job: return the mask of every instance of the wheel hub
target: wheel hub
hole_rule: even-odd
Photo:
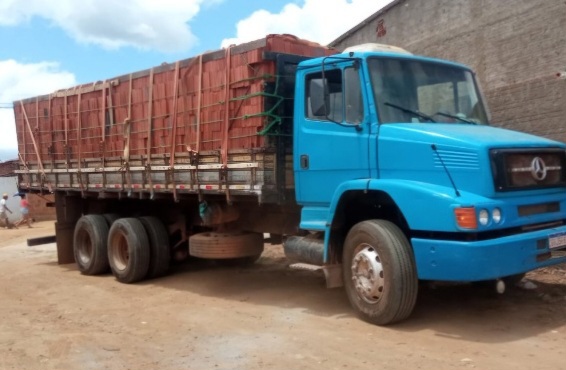
[[[357,252],[354,256],[351,267],[352,271],[352,280],[355,288],[359,296],[365,301],[370,304],[377,303],[381,297],[384,287],[384,280],[383,267],[379,255],[373,246],[366,244],[362,244]]]

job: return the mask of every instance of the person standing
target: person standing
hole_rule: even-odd
[[[21,200],[20,201],[20,209],[22,217],[20,220],[15,223],[16,227],[21,225],[24,222],[26,222],[29,228],[32,228],[31,223],[31,218],[29,214],[29,203],[27,199],[26,200],[26,195],[22,193],[20,193]]]
[[[4,193],[2,198],[0,201],[0,220],[4,221],[5,225],[6,230],[7,229],[11,228],[8,226],[10,226],[8,218],[6,211],[10,212],[11,215],[12,211],[8,208],[6,202],[8,198],[8,194]]]

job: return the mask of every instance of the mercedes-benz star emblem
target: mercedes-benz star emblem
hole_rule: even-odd
[[[547,175],[547,168],[545,163],[542,158],[541,158],[537,156],[532,159],[530,171],[533,178],[538,181],[541,181],[545,179]]]

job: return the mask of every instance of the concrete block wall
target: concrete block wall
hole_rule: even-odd
[[[46,204],[50,202],[54,202],[54,195],[50,194],[43,195],[29,194],[27,195],[30,205],[30,214],[37,221],[56,220],[55,207],[47,207]],[[13,195],[18,192],[17,183],[17,178],[14,176],[9,176],[7,177],[0,177],[0,198],[3,192],[8,194],[7,204],[12,213],[8,215],[9,218],[13,223],[21,218],[20,206],[19,205],[21,198]]]
[[[49,202],[54,202],[54,194],[48,194],[44,195],[28,194],[28,200],[30,204],[30,211],[31,217],[37,221],[56,220],[55,207],[48,207],[45,205]]]
[[[566,71],[566,2],[562,0],[399,0],[331,44],[339,49],[362,43],[375,42],[396,45],[416,54],[453,60],[469,65],[477,72],[492,113],[492,124],[524,131],[566,142],[566,78],[557,75]]]

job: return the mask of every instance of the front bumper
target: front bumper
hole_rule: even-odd
[[[425,239],[415,238],[411,239],[416,261],[419,279],[445,281],[477,281],[494,279],[530,271],[542,267],[566,263],[566,247],[551,250],[548,245],[549,235],[566,232],[566,225],[554,228],[529,232],[482,241],[470,242]]]

